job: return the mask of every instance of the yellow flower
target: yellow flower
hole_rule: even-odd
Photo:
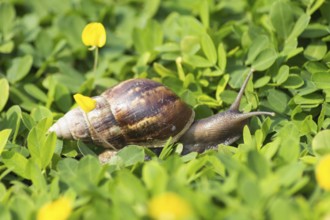
[[[72,211],[72,203],[70,199],[65,197],[62,197],[52,202],[48,203],[47,203],[40,208],[37,215],[37,220],[67,220],[70,215]]]
[[[94,22],[87,24],[83,30],[82,35],[82,39],[83,43],[87,46],[96,47],[102,47],[105,45],[106,41],[106,33],[103,24],[95,22]]]
[[[96,104],[96,100],[93,99],[87,96],[84,96],[80,94],[76,94],[75,93],[74,98],[77,103],[81,108],[82,110],[83,108],[83,111],[87,113],[93,110],[94,108],[95,110]]]
[[[153,198],[149,203],[149,214],[153,219],[160,220],[178,220],[189,219],[192,217],[193,213],[191,208],[187,201],[185,200],[175,193],[168,192],[163,194],[162,194]]]
[[[320,187],[328,191],[330,191],[330,154],[326,155],[327,156],[322,157],[318,164],[317,164],[315,173],[316,175],[316,179]]]

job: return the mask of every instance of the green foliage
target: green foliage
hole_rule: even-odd
[[[324,0],[228,1],[201,0],[157,1],[151,0],[117,1],[32,0],[28,1],[0,1],[0,219],[35,219],[38,211],[43,204],[65,195],[74,201],[71,219],[148,219],[148,202],[155,196],[168,191],[174,192],[187,200],[194,210],[196,219],[320,219],[329,217],[330,193],[320,189],[314,177],[314,170],[319,158],[330,152],[330,55],[329,48],[330,3]],[[143,146],[128,146],[119,151],[107,164],[101,165],[95,156],[103,150],[94,145],[75,141],[58,140],[55,135],[47,132],[52,123],[73,107],[72,95],[79,92],[90,96],[99,94],[106,89],[125,79],[143,77],[153,79],[167,85],[195,110],[197,118],[203,118],[228,108],[235,98],[250,67],[256,70],[248,85],[240,109],[247,112],[258,109],[277,112],[275,117],[254,118],[244,129],[242,138],[231,146],[218,145],[218,151],[210,150],[200,154],[194,152],[181,157],[182,145],[178,143],[173,145],[168,141],[159,156]],[[107,33],[107,43],[100,51],[98,69],[93,73],[93,54],[81,43],[81,35],[84,25],[92,21],[103,22]]]

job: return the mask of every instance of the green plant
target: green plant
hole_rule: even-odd
[[[330,77],[329,68],[330,54],[328,48],[329,42],[330,2],[322,0],[295,1],[239,0],[235,1],[189,0],[80,1],[51,0],[9,1],[0,2],[0,204],[0,219],[35,219],[39,209],[49,202],[65,196],[73,201],[70,219],[149,219],[149,201],[163,193],[172,192],[189,203],[194,211],[192,219],[323,219],[329,216],[330,192],[320,188],[314,176],[315,167],[319,159],[330,152],[329,117]],[[146,77],[163,83],[174,91],[194,109],[198,118],[203,118],[228,107],[233,101],[244,78],[244,74],[251,66],[256,70],[242,100],[241,110],[250,111],[257,108],[276,112],[275,118],[253,118],[243,132],[243,137],[232,146],[219,146],[218,151],[207,151],[201,154],[193,153],[179,157],[181,145],[166,145],[159,157],[141,146],[129,146],[123,149],[106,165],[101,165],[95,155],[100,150],[95,146],[86,147],[82,142],[58,140],[55,135],[46,133],[52,123],[73,106],[72,94],[80,93],[92,96],[125,79],[136,77]],[[81,33],[85,25],[93,21],[103,22],[108,38],[104,47],[100,50],[97,69],[93,72],[94,58],[81,41]],[[145,162],[145,156],[152,158]]]

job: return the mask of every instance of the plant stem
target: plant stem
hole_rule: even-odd
[[[98,47],[95,48],[94,60],[94,64],[93,69],[94,75],[96,75],[96,70],[98,62]]]

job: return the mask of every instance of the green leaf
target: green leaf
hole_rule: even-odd
[[[301,157],[300,156],[300,160],[304,162],[304,163],[309,165],[313,165],[317,163],[317,158],[314,156],[307,156],[309,155]]]
[[[326,155],[326,154],[330,153],[330,130],[325,130],[321,131],[313,138],[312,145],[313,152],[318,156]]]
[[[196,36],[200,36],[206,33],[206,31],[202,23],[196,18],[192,16],[179,16],[179,18],[175,18],[177,23],[179,24],[180,37],[190,35]]]
[[[289,37],[288,37],[287,41],[291,41],[291,40],[296,38],[306,29],[308,25],[310,20],[310,16],[307,14],[302,14],[298,19],[293,28],[292,32],[291,32]]]
[[[67,186],[75,187],[77,184],[78,186],[84,183],[75,182],[79,178],[77,177],[78,173],[78,166],[79,162],[78,161],[71,158],[66,158],[64,159],[59,161],[57,165],[57,169],[59,174],[60,180],[61,181],[67,184],[69,185]]]
[[[183,56],[183,61],[188,64],[194,67],[212,67],[214,64],[208,60],[201,56],[197,55],[187,55]]]
[[[197,98],[197,99],[200,104],[204,104],[211,107],[218,107],[220,105],[219,101],[218,101],[211,97],[207,95],[202,94],[204,95],[199,95]]]
[[[309,6],[307,12],[311,15],[318,9],[323,5],[326,0],[317,0],[315,1],[314,1],[307,6]]]
[[[10,210],[8,210],[10,209],[6,207],[9,207],[2,204],[0,204],[0,219],[5,220],[10,220],[12,219]]]
[[[0,78],[0,92],[1,96],[0,103],[0,112],[2,111],[6,104],[8,100],[9,96],[9,86],[8,82],[6,78],[2,78],[1,80]]]
[[[276,30],[277,35],[282,39],[286,39],[289,35],[291,32],[294,23],[293,16],[294,15],[291,6],[288,2],[283,0],[279,0],[274,2],[271,7],[270,14],[270,19],[273,26]]]
[[[0,3],[0,33],[1,31],[4,35],[4,39],[7,40],[9,39],[11,34],[12,28],[13,28],[15,23],[14,22],[16,15],[15,9],[13,5],[9,3],[5,3],[3,1],[1,5]]]
[[[221,42],[218,46],[218,65],[221,71],[224,72],[225,72],[227,64],[227,56],[226,51],[224,47],[224,44],[222,43]]]
[[[146,52],[150,52],[155,51],[156,47],[161,45],[163,41],[163,33],[161,28],[158,22],[154,20],[149,20],[145,27],[135,29],[133,33],[133,39],[134,45],[137,51],[141,54],[145,53]]]
[[[15,143],[20,127],[21,122],[22,112],[18,105],[13,105],[6,113],[6,117],[5,122],[6,128],[8,128],[12,129],[13,133],[13,135],[12,142]]]
[[[291,89],[295,89],[299,88],[304,85],[304,80],[297,74],[289,74],[289,75],[286,81],[283,83],[282,84],[283,87]]]
[[[6,190],[6,186],[2,183],[0,183],[0,200],[3,200],[5,198],[7,189]],[[1,210],[0,212],[1,214]]]
[[[85,156],[89,155],[97,157],[96,153],[90,148],[87,144],[80,140],[77,141],[77,146],[80,152],[83,156]]]
[[[22,114],[22,121],[25,127],[29,130],[31,130],[36,124],[36,123],[32,117],[28,114],[24,112]]]
[[[311,23],[313,24],[309,24],[308,26],[302,34],[301,36],[307,38],[320,38],[328,35],[330,31],[330,28],[326,25],[319,23]]]
[[[27,145],[30,152],[31,156],[41,169],[45,169],[48,165],[50,162],[55,149],[56,143],[56,134],[52,133],[46,136],[47,135],[45,135],[52,122],[52,118],[44,118],[34,127],[31,130],[28,135],[27,140]]]
[[[197,103],[196,97],[194,96],[193,92],[189,91],[191,90],[186,90],[186,91],[182,93],[181,98],[184,102],[191,106],[195,106]]]
[[[54,47],[52,52],[52,56],[54,56],[58,55],[58,53],[64,49],[67,43],[66,40],[60,40]]]
[[[201,1],[199,9],[200,9],[199,12],[201,20],[205,28],[209,28],[209,23],[210,25],[209,20],[210,18],[209,5],[208,1]]]
[[[141,13],[148,18],[152,18],[156,13],[158,9],[160,4],[160,0],[147,0],[147,2],[146,0],[144,4],[143,11]]]
[[[69,110],[72,105],[72,100],[70,92],[68,88],[64,85],[60,84],[56,84],[55,88],[55,92],[54,99],[56,105],[61,111],[66,112]]]
[[[328,69],[328,67],[323,63],[316,61],[309,61],[305,63],[304,66],[306,69],[308,71],[313,74],[319,72],[326,72]]]
[[[26,179],[31,179],[26,171],[28,160],[21,154],[14,151],[7,151],[2,153],[2,159],[7,168],[10,169],[18,175]]]
[[[56,141],[57,139],[55,133],[50,133],[47,137],[44,143],[41,147],[40,150],[41,164],[41,168],[43,169],[47,167],[50,163],[55,150],[56,145]]]
[[[273,111],[274,110],[277,112],[283,113],[287,109],[287,105],[289,98],[285,93],[278,90],[270,90],[268,95],[267,98],[268,103],[273,107]]]
[[[145,158],[145,154],[143,148],[142,148],[138,146],[133,146],[127,146],[118,152],[116,156],[118,156],[122,158],[124,162],[125,166],[130,166],[135,164],[139,162],[143,162]]]
[[[260,151],[267,159],[271,159],[277,152],[279,148],[280,144],[280,139],[275,139],[275,140],[269,143],[268,143],[262,147]]]
[[[164,160],[165,159],[170,156],[173,151],[174,151],[174,147],[172,143],[172,137],[170,137],[166,142],[163,147],[159,156],[159,158]]]
[[[253,86],[255,87],[253,88],[260,88],[265,86],[271,79],[271,77],[266,75],[267,76],[264,76],[260,78],[255,81]]]
[[[217,54],[216,49],[213,42],[211,38],[208,34],[204,34],[201,39],[201,43],[202,49],[207,58],[210,62],[214,66],[217,60]]]
[[[200,39],[196,36],[186,36],[181,40],[180,45],[180,49],[183,54],[189,55],[193,55],[197,53],[200,49],[201,47],[200,43]]]
[[[253,63],[259,54],[266,49],[269,45],[269,39],[268,37],[264,35],[261,35],[254,39],[249,49],[247,58],[246,63],[248,65],[252,63]]]
[[[268,163],[264,156],[259,153],[258,151],[253,150],[248,153],[248,159],[247,164],[248,162],[248,167],[255,173],[258,178],[265,178],[270,172],[270,168]]]
[[[296,125],[292,123],[287,123],[280,131],[278,137],[279,139],[280,137],[280,147],[278,153],[279,153],[279,157],[282,159],[286,162],[290,162],[295,161],[298,159],[300,151],[299,141],[300,139],[299,131]]]
[[[279,70],[275,76],[273,78],[274,82],[278,85],[280,85],[286,81],[288,79],[289,75],[289,66],[285,65],[284,65],[282,66],[281,66]]]
[[[42,191],[47,189],[47,184],[45,179],[41,172],[40,168],[35,161],[31,160],[28,160],[27,167],[26,166],[26,171],[31,180],[33,184],[33,187],[40,191]]]
[[[194,108],[195,114],[195,119],[200,119],[208,117],[214,114],[210,107],[206,105],[199,105]]]
[[[223,91],[225,91],[225,89],[229,81],[229,74],[227,74],[223,75],[223,76],[219,82],[217,86],[216,95],[216,99],[219,101],[221,101],[221,96],[220,96]]]
[[[7,72],[7,79],[8,79],[10,83],[14,84],[24,78],[29,72],[32,66],[33,61],[33,57],[30,55],[26,55],[26,56],[13,59],[12,63],[10,67]]]
[[[304,51],[304,55],[308,60],[315,61],[321,60],[325,55],[327,51],[327,44],[322,41],[315,41],[313,42],[307,46],[307,47]]]
[[[80,48],[84,48],[84,46],[80,40],[81,38],[81,34],[83,29],[86,24],[86,22],[80,15],[76,13],[71,13],[73,14],[68,14],[64,16],[58,16],[56,20],[54,20],[54,25],[53,27],[57,29],[55,31],[62,33],[69,46],[75,51],[79,50]],[[65,4],[62,1],[61,5]],[[46,10],[42,9],[40,9],[44,11]],[[60,6],[56,6],[56,8],[58,7]]]
[[[330,73],[328,72],[316,72],[318,73],[314,73],[311,78],[316,87],[320,89],[330,89]]]
[[[60,179],[65,182],[70,182],[70,181],[75,179],[77,175],[78,165],[78,161],[71,158],[66,158],[62,160],[57,164],[57,169],[59,173]]]
[[[1,131],[0,132],[0,156],[5,147],[7,143],[9,137],[12,131],[11,129],[5,129]]]
[[[244,143],[250,146],[254,145],[253,144],[253,140],[252,137],[251,132],[248,126],[244,126],[243,131],[243,135]]]
[[[39,167],[41,167],[41,159],[40,148],[43,147],[44,141],[45,143],[45,137],[42,135],[40,135],[38,130],[37,127],[34,127],[29,133],[27,139],[27,145],[32,158],[38,163]]]
[[[110,187],[110,191],[111,197],[116,199],[120,204],[125,204],[144,203],[147,201],[147,197],[149,194],[146,189],[145,185],[142,183],[141,178],[137,177],[132,173],[127,170],[121,170],[116,177],[115,181],[113,181]],[[129,217],[127,218],[122,218],[125,219],[130,219],[133,217]],[[118,211],[122,208],[118,207]]]
[[[305,135],[316,134],[317,132],[317,125],[314,121],[312,115],[308,115],[303,121],[294,121],[298,124],[297,125],[299,128],[300,135]]]
[[[47,95],[40,89],[35,85],[33,84],[25,84],[24,86],[24,90],[31,96],[45,103],[47,102]]]
[[[14,103],[18,105],[22,108],[29,111],[35,107],[37,106],[37,104],[33,98],[32,98],[25,92],[21,89],[17,89],[19,88],[12,86],[11,85],[9,95],[10,93],[10,100]]]
[[[38,106],[37,108],[32,109],[31,114],[32,118],[37,122],[41,121],[43,119],[48,118],[52,118],[52,112],[47,108],[42,106]]]
[[[300,104],[301,105],[305,104],[309,105],[309,104],[313,105],[316,104],[322,104],[324,100],[324,98],[321,94],[317,93],[311,93],[313,94],[303,95],[305,96],[298,95],[294,96],[294,98],[293,99],[296,104]]]
[[[79,161],[77,169],[77,177],[78,177],[76,181],[79,181],[81,185],[85,185],[86,186],[81,189],[88,188],[90,186],[96,187],[96,184],[99,182],[100,178],[101,166],[97,158],[96,158],[92,156],[86,156]]]
[[[275,50],[273,49],[268,48],[268,49],[263,50],[256,58],[252,63],[252,68],[258,71],[263,71],[270,67],[275,61],[277,58],[277,54]]]
[[[297,162],[292,162],[278,169],[276,173],[280,178],[281,185],[286,186],[284,187],[289,187],[297,182],[297,180],[301,178],[303,174],[305,166],[303,163]]]
[[[14,46],[15,46],[13,41],[9,41],[5,43],[0,45],[0,53],[8,54],[12,52],[14,48]]]
[[[294,212],[294,211],[292,202],[286,198],[278,197],[272,202],[272,203],[269,208],[269,212],[268,210],[271,219],[278,219],[276,220],[288,218],[293,219],[298,219],[300,218],[296,215],[299,214]]]
[[[161,77],[172,76],[172,77],[176,75],[176,73],[162,65],[162,64],[155,62],[153,65],[154,70],[158,73]]]
[[[238,189],[239,192],[243,200],[246,202],[247,206],[249,206],[255,208],[257,208],[259,204],[260,206],[261,200],[261,195],[260,188],[256,181],[254,179],[245,177],[247,178],[242,178],[239,180]]]
[[[166,188],[168,179],[168,175],[166,171],[160,164],[155,161],[150,161],[144,165],[142,172],[142,176],[143,180],[145,183],[147,188],[154,194],[158,194],[164,192]]]

